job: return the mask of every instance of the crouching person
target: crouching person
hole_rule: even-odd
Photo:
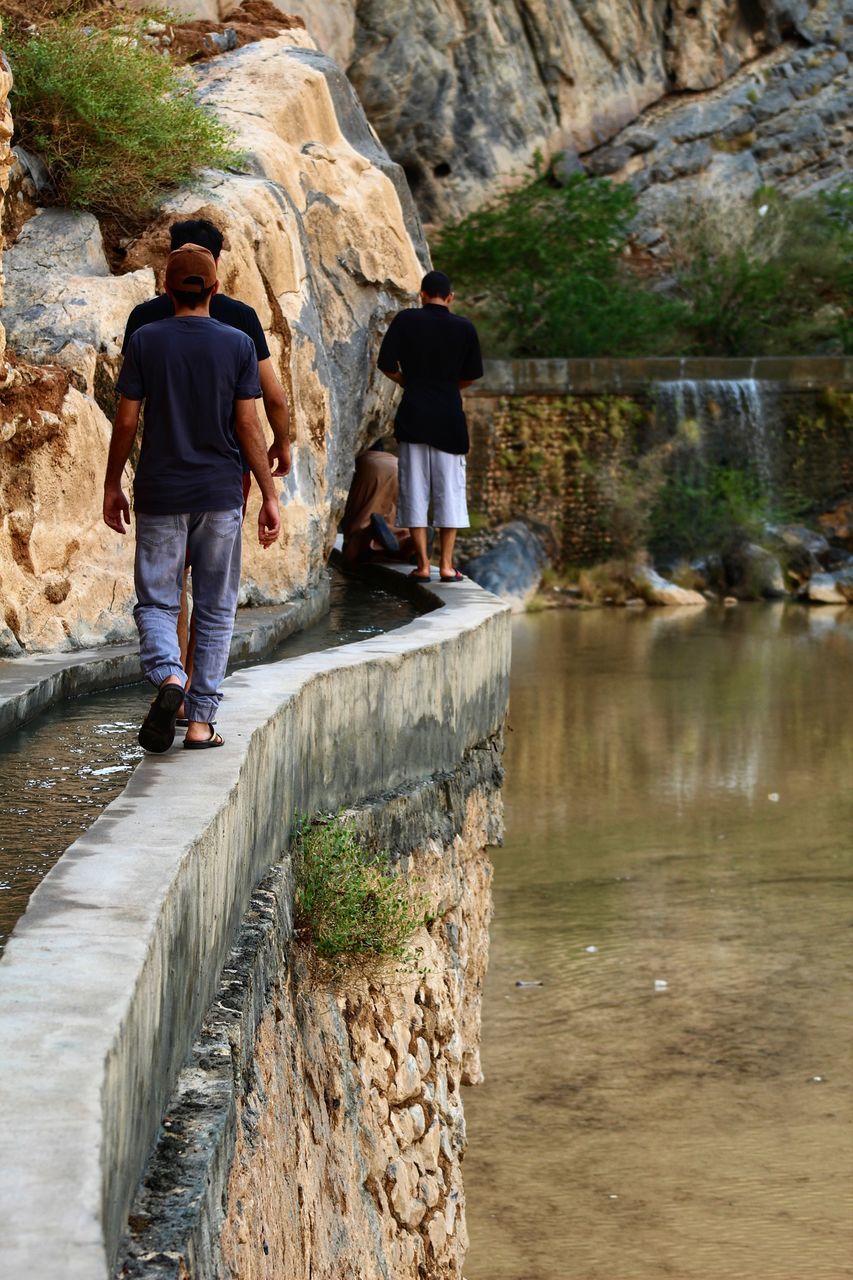
[[[244,456],[263,494],[257,535],[262,546],[272,545],[281,530],[278,500],[254,403],[261,394],[255,348],[248,336],[209,317],[209,304],[218,287],[215,262],[208,250],[189,245],[169,255],[164,286],[175,307],[175,315],[140,328],[129,342],[117,386],[120,396],[107,462],[103,513],[106,524],[123,535],[130,523],[130,507],[120,482],[136,436],[143,401],[145,408],[140,454],[134,482],[136,619],[144,675],[159,689],[140,730],[139,743],[150,752],[164,752],[171,746],[186,682],[176,632],[185,562],[191,564],[197,636],[192,684],[186,695],[185,713],[189,721],[184,748],[203,749],[224,745],[214,726],[230,649],[240,579]]]

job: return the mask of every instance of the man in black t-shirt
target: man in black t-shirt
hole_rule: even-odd
[[[184,701],[188,722],[184,748],[203,749],[224,745],[213,725],[221,698],[219,687],[226,671],[239,587],[243,506],[242,458],[248,462],[263,496],[258,523],[258,539],[265,548],[279,536],[280,518],[277,495],[254,403],[260,392],[255,347],[246,335],[209,317],[209,302],[218,287],[215,262],[208,250],[187,246],[169,255],[165,286],[174,305],[174,316],[145,325],[130,338],[118,384],[120,399],[110,444],[104,488],[103,516],[107,525],[123,535],[130,522],[130,507],[121,480],[136,437],[143,400],[146,412],[134,484],[136,531],[135,580],[137,603],[134,614],[140,636],[140,658],[144,674],[159,690],[140,730],[139,742],[147,751],[164,752],[172,745],[179,708]],[[188,690],[176,632],[184,565],[192,563],[197,639],[192,685]]]
[[[395,420],[395,436],[399,443],[399,499],[398,524],[410,529],[417,553],[417,565],[411,576],[418,581],[430,581],[427,535],[430,501],[434,523],[439,529],[441,582],[461,581],[452,561],[457,529],[468,525],[466,494],[466,455],[470,447],[460,390],[484,375],[477,332],[471,322],[450,312],[453,295],[450,279],[442,272],[431,271],[422,280],[420,293],[421,309],[405,309],[394,318],[382,342],[378,359],[378,369],[404,389]]]
[[[275,440],[267,451],[274,476],[285,477],[291,470],[290,421],[289,407],[281,384],[275,372],[265,334],[257,314],[253,308],[218,291],[210,300],[210,317],[248,335],[255,347],[259,369],[260,388],[266,414]],[[193,244],[209,250],[218,266],[224,240],[222,233],[208,219],[192,219],[173,223],[170,229],[170,247],[172,252],[188,244]],[[138,305],[131,312],[126,325],[122,349],[126,351],[131,337],[142,326],[174,315],[174,305],[166,292]],[[244,489],[247,497],[251,472],[244,468]]]

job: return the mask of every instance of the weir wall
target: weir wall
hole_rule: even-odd
[[[128,1211],[180,1079],[205,1018],[243,1008],[243,1034],[202,1058],[228,1070],[231,1091],[195,1188],[171,1225],[172,1257],[152,1249],[141,1262],[122,1251],[120,1267],[169,1265],[176,1276],[295,1274],[293,1258],[308,1258],[304,1275],[338,1277],[353,1245],[371,1236],[375,1267],[351,1274],[459,1276],[464,1239],[457,1167],[463,1139],[458,1083],[476,1077],[477,991],[485,963],[488,877],[484,846],[499,835],[498,749],[509,689],[509,619],[504,605],[472,585],[432,592],[444,605],[396,631],[361,643],[236,673],[228,679],[221,723],[227,748],[186,758],[180,748],[143,760],[125,791],[62,857],[36,891],[0,962],[0,1038],[5,1046],[0,1115],[7,1155],[0,1173],[0,1272],[10,1280],[94,1280],[113,1272],[128,1226]],[[289,956],[291,891],[287,851],[294,814],[336,810],[355,805],[368,840],[420,876],[433,906],[422,942],[426,972],[378,991],[364,986],[341,998],[307,980],[293,993],[299,955]],[[300,1110],[296,1120],[314,1136],[300,1146],[284,1117],[307,1073],[327,1081],[329,1134],[346,1116],[356,1138],[337,1143],[337,1178],[319,1178],[316,1205],[308,1205],[308,1178],[290,1177],[302,1154],[324,1157],[323,1126]],[[266,1123],[277,1182],[245,1145],[247,1109]],[[250,957],[239,940],[241,927],[257,924],[259,883],[269,874],[260,901],[269,904],[267,931]],[[234,943],[243,947],[243,995],[222,1002]],[[265,1223],[281,1209],[278,1232],[239,1224],[248,1201],[262,1203]],[[313,1001],[320,1029],[308,1048],[296,1033]],[[131,1217],[131,1233],[159,1227],[150,1214]],[[335,1185],[349,1207],[362,1201],[362,1217],[327,1198]],[[419,1166],[411,1150],[431,1131]],[[322,1224],[328,1238],[310,1271]],[[254,1241],[254,1261],[237,1255]],[[346,1223],[362,1223],[350,1240]]]
[[[472,443],[469,464],[469,504],[476,518],[493,525],[524,516],[548,525],[556,536],[555,559],[566,564],[589,564],[621,552],[618,531],[627,510],[654,500],[650,469],[638,476],[638,463],[657,448],[663,474],[679,469],[699,486],[704,464],[752,470],[769,491],[777,511],[818,509],[853,489],[853,357],[562,359],[486,361],[485,377],[464,393]],[[678,447],[667,462],[666,449],[683,430],[693,434],[692,448]]]

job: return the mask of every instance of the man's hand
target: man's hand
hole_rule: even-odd
[[[260,508],[258,520],[258,532],[259,542],[262,547],[266,548],[273,544],[279,536],[281,524],[278,496],[264,499]]]
[[[105,487],[103,509],[103,519],[108,526],[124,536],[130,526],[130,509],[128,500],[121,487]]]
[[[284,477],[289,474],[292,466],[290,441],[286,440],[280,442],[276,441],[269,447],[267,454],[273,477]]]

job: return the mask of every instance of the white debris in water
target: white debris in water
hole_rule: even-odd
[[[598,947],[595,945],[588,945],[585,949],[586,953],[594,954],[598,952]]]
[[[809,1079],[808,1083],[822,1083],[826,1082],[825,1078],[819,1075],[815,1075]]]
[[[664,990],[668,988],[668,981],[661,979],[656,979],[654,983],[654,987],[656,991],[660,991]]]
[[[779,802],[781,796],[777,793],[773,792],[768,794],[768,799],[772,802]]]
[[[612,1200],[616,1200],[619,1198],[618,1194],[613,1193],[609,1193],[608,1195],[608,1199]]]

